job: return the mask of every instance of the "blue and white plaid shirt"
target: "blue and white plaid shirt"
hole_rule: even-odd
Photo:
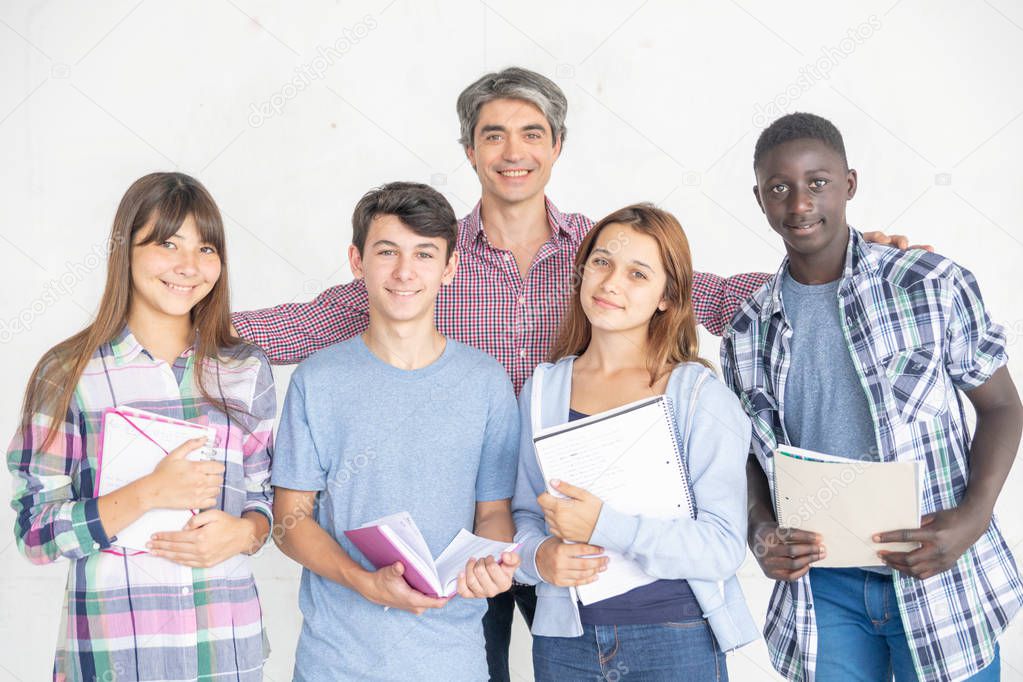
[[[922,512],[926,513],[956,507],[968,484],[971,436],[958,390],[967,391],[981,386],[1007,361],[1003,328],[988,319],[974,275],[946,258],[920,250],[902,251],[865,242],[857,231],[852,230],[838,296],[844,335],[871,409],[878,452],[882,461],[923,461],[926,469]],[[986,533],[948,570],[924,581],[895,574],[897,601],[919,679],[956,681],[975,673],[993,660],[996,640],[1023,603],[1023,585],[1009,548],[993,519]],[[790,360],[788,349],[792,331],[784,310],[780,282],[787,258],[776,275],[750,298],[736,315],[722,345],[722,368],[725,380],[738,395],[753,422],[752,450],[771,482],[774,450],[779,443],[791,444],[784,428],[784,395]],[[777,582],[770,601],[764,633],[775,668],[790,680],[813,681],[817,646],[816,629],[809,578],[805,576],[794,582]]]

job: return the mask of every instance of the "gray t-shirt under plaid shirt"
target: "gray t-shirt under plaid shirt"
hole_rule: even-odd
[[[786,267],[781,280],[782,304],[793,332],[790,342],[790,368],[785,387],[784,404],[785,428],[794,446],[845,458],[878,461],[877,448],[867,396],[857,374],[839,318],[838,288],[840,280],[818,285],[802,284],[793,279]]]

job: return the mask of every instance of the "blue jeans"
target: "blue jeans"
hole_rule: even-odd
[[[877,682],[891,680],[893,675],[897,682],[915,682],[917,678],[896,598],[892,577],[856,568],[814,568],[809,572],[818,636],[816,682]],[[995,659],[988,667],[969,678],[969,682],[997,682],[1000,678],[1000,659],[997,649]]]
[[[562,682],[590,680],[605,680],[609,682],[708,682],[728,679],[724,653],[720,651],[707,622],[701,619],[686,622],[643,625],[584,625],[584,634],[578,637],[555,637],[533,636],[534,675],[537,682]]]

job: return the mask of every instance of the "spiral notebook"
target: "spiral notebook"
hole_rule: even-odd
[[[212,458],[216,432],[213,427],[167,417],[131,407],[120,406],[104,410],[96,477],[97,496],[106,495],[152,472],[160,461],[171,451],[190,439],[206,437],[207,445],[189,454],[188,459],[199,460]],[[113,541],[114,547],[144,553],[146,544],[154,532],[181,530],[195,512],[185,509],[153,509],[144,514],[117,534]]]
[[[898,552],[915,550],[920,544],[913,542],[878,544],[872,541],[873,534],[886,531],[920,528],[925,470],[921,461],[889,462],[854,460],[779,444],[773,456],[773,485],[776,517],[780,526],[816,532],[822,536],[827,556],[813,564],[819,567],[862,567],[883,565],[876,553],[881,549]]]
[[[540,431],[533,438],[537,459],[550,493],[561,497],[549,484],[553,478],[585,489],[622,513],[660,518],[696,517],[686,464],[679,446],[673,407],[669,397],[662,395],[644,399],[598,414]],[[610,559],[607,569],[596,582],[576,588],[579,600],[584,604],[596,602],[653,582],[655,578],[645,573],[638,563],[612,550],[605,550]]]

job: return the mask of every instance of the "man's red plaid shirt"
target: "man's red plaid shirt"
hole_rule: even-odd
[[[453,282],[440,290],[435,318],[440,332],[446,336],[489,353],[506,368],[517,394],[538,363],[546,360],[565,309],[565,300],[572,290],[572,268],[577,249],[594,222],[581,214],[562,214],[548,199],[546,204],[552,231],[551,239],[541,246],[524,281],[511,252],[492,247],[482,228],[479,204],[460,222],[458,244],[460,263]],[[265,309],[234,314],[232,320],[240,336],[262,347],[274,364],[297,363],[318,350],[362,333],[368,324],[368,301],[362,279],[329,288],[310,302],[284,304]],[[742,302],[762,285],[769,275],[762,273],[739,274],[728,278],[697,272],[694,277],[693,298],[697,320],[712,333],[720,335]]]

